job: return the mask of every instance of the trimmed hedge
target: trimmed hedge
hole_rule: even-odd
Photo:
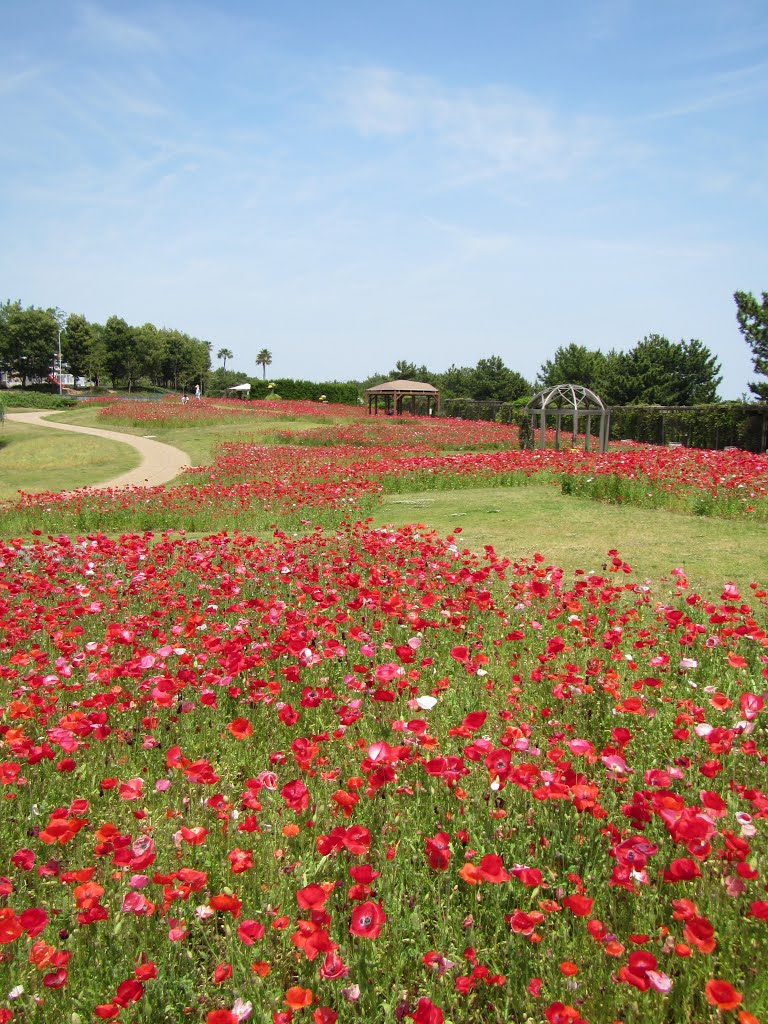
[[[627,439],[655,444],[681,443],[687,447],[710,449],[722,449],[730,446],[755,452],[763,451],[765,444],[764,422],[768,416],[768,407],[763,405],[751,405],[735,402],[685,407],[624,406],[611,409],[611,438],[616,439]]]
[[[250,397],[254,399],[264,399],[275,393],[285,400],[299,400],[318,401],[323,397],[328,403],[337,404],[357,405],[359,397],[358,386],[353,382],[322,382],[318,383],[287,378],[278,378],[266,381],[250,377],[251,386]]]
[[[15,408],[40,409],[53,410],[70,408],[79,404],[78,400],[54,394],[17,389],[0,390],[0,403],[8,410]]]

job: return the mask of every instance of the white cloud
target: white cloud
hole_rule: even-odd
[[[356,132],[365,137],[401,138],[410,136],[417,141],[430,142],[459,157],[468,180],[511,174],[533,179],[562,179],[606,142],[607,122],[593,117],[564,115],[522,92],[506,89],[452,89],[430,80],[380,68],[352,71],[346,75],[341,92],[341,113]]]
[[[0,96],[13,93],[29,82],[38,78],[42,74],[43,69],[39,67],[33,67],[20,71],[7,73],[0,75]]]
[[[91,44],[97,47],[108,47],[122,50],[147,51],[155,51],[163,49],[163,42],[156,33],[127,19],[111,13],[91,4],[84,4],[80,9],[80,18],[78,28],[79,33],[85,36]]]

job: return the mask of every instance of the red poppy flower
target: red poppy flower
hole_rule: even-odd
[[[115,995],[113,1001],[122,1007],[126,1007],[132,1002],[138,1001],[144,993],[144,985],[134,978],[122,982],[118,987]]]
[[[244,740],[251,736],[253,732],[253,727],[251,723],[248,719],[240,717],[227,724],[226,728],[236,740]]]
[[[218,1009],[207,1012],[206,1020],[206,1024],[239,1024],[238,1018],[227,1009]]]
[[[705,995],[708,1002],[720,1010],[730,1010],[734,1009],[741,1003],[743,998],[742,994],[738,992],[726,981],[718,979],[710,979],[706,982],[705,989]]]
[[[338,1014],[328,1007],[320,1006],[313,1011],[312,1018],[313,1024],[335,1024],[338,1018]]]
[[[94,1007],[93,1015],[102,1020],[113,1020],[117,1017],[121,1008],[116,1003],[108,1003],[106,1004],[99,1004]]]
[[[348,973],[348,968],[342,959],[336,952],[332,950],[326,953],[320,968],[320,973],[321,977],[327,980],[334,980],[345,977]]]
[[[450,846],[450,838],[448,834],[444,832],[439,832],[433,837],[425,837],[426,852],[429,865],[433,870],[445,871],[449,865],[451,855]]]
[[[414,1024],[443,1024],[444,1019],[444,1015],[442,1011],[439,1007],[432,1003],[430,999],[426,997],[421,997],[415,1010],[407,1015],[414,1021]]]
[[[129,801],[138,799],[142,796],[143,788],[143,780],[140,778],[133,778],[119,785],[119,793],[122,799]]]
[[[68,973],[66,968],[60,968],[57,970],[47,974],[43,977],[43,985],[48,988],[58,989],[65,986],[67,982]]]
[[[222,894],[212,896],[209,902],[211,909],[229,913],[235,918],[239,918],[242,904],[234,895]]]
[[[309,791],[306,786],[302,781],[297,779],[286,784],[280,791],[286,806],[298,813],[306,809],[309,804]]]
[[[370,901],[365,901],[354,908],[352,912],[349,933],[355,936],[373,939],[378,937],[382,927],[386,920],[386,916],[380,904]]]
[[[688,881],[700,876],[701,872],[696,862],[688,858],[677,858],[671,862],[668,869],[664,871],[663,877],[665,882],[671,882]]]
[[[48,921],[48,915],[46,911],[40,908],[34,907],[25,909],[19,916],[19,920],[22,927],[27,933],[30,938],[34,938],[44,930]]]
[[[134,972],[134,976],[141,981],[150,980],[157,977],[157,971],[155,963],[152,961],[138,965]]]
[[[227,854],[230,864],[230,870],[235,874],[245,872],[253,867],[253,862],[252,851],[235,848]]]
[[[482,857],[480,863],[477,867],[477,875],[481,880],[496,884],[509,881],[511,877],[509,873],[504,869],[501,857],[494,854],[487,854]]]
[[[299,986],[292,986],[286,991],[284,1002],[293,1010],[298,1010],[311,1005],[313,998],[313,994],[311,989],[305,989]]]
[[[231,964],[225,963],[221,963],[216,966],[214,970],[212,980],[214,984],[220,984],[231,977],[233,969]]]
[[[572,1006],[559,1002],[555,1002],[546,1008],[545,1013],[546,1018],[549,1024],[584,1024],[583,1020],[576,1009]]]
[[[711,953],[716,948],[716,941],[714,937],[714,927],[706,917],[698,916],[693,916],[686,923],[683,931],[683,935],[687,942],[697,947],[699,951],[705,954]]]
[[[585,896],[577,894],[565,897],[561,901],[562,905],[568,908],[576,916],[588,916],[591,912],[592,907],[594,900]]]
[[[309,910],[322,908],[330,893],[326,889],[319,885],[313,883],[304,887],[296,892],[296,899],[299,906],[302,910]]]

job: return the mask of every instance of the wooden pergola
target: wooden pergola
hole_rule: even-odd
[[[536,394],[527,405],[525,410],[531,417],[531,431],[535,446],[535,434],[538,420],[539,438],[538,447],[543,450],[546,445],[545,433],[547,417],[555,418],[555,448],[560,450],[561,426],[563,417],[570,417],[572,425],[572,446],[576,446],[579,430],[579,419],[585,417],[585,451],[590,449],[591,432],[593,419],[599,419],[598,451],[603,452],[607,451],[610,431],[610,412],[599,397],[589,389],[580,385],[562,384],[544,390]]]
[[[366,390],[366,394],[368,401],[368,414],[378,415],[380,398],[384,400],[384,415],[402,415],[404,410],[404,401],[410,398],[410,411],[415,416],[417,399],[427,399],[427,415],[439,415],[440,409],[440,393],[433,385],[421,382],[405,380],[394,380],[377,385]]]

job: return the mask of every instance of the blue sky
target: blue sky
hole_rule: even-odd
[[[178,328],[234,351],[233,367],[256,373],[255,354],[265,346],[273,353],[272,374],[320,380],[362,378],[403,358],[440,370],[494,354],[531,379],[560,344],[626,349],[651,332],[704,341],[722,360],[724,397],[739,397],[753,377],[748,349],[737,330],[733,291],[768,292],[768,121],[768,2],[759,0],[474,0],[181,3],[29,0],[4,5],[0,50],[0,226],[0,298],[65,309],[101,322],[111,315]]]

